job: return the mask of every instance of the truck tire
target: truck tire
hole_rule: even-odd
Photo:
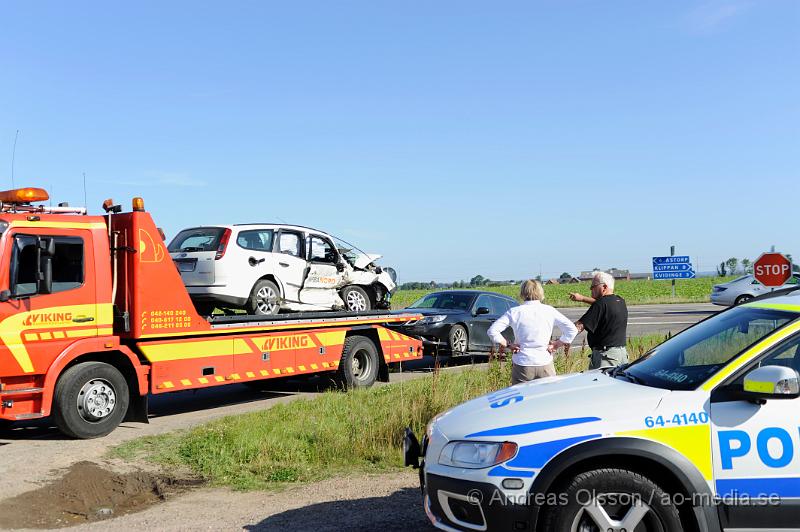
[[[345,310],[352,312],[360,312],[372,310],[373,306],[372,297],[365,288],[357,285],[352,285],[344,287],[341,294],[345,305]]]
[[[265,279],[261,279],[255,283],[247,304],[247,310],[249,314],[262,315],[274,315],[279,313],[281,297],[279,287],[273,282]]]
[[[107,435],[119,425],[127,413],[129,402],[129,387],[123,375],[113,366],[100,362],[84,362],[71,367],[60,376],[55,387],[53,415],[57,427],[66,435],[80,439],[89,439]]]
[[[345,389],[362,388],[367,388],[373,385],[377,378],[380,366],[378,352],[372,340],[363,336],[349,336],[344,343],[337,376],[337,383]]]
[[[468,333],[465,327],[459,324],[456,324],[451,327],[448,337],[448,342],[452,356],[457,356],[465,354],[468,349]]]
[[[682,532],[683,528],[677,508],[672,497],[653,481],[638,473],[624,469],[604,468],[581,473],[557,490],[559,497],[566,496],[565,504],[560,500],[558,505],[545,507],[542,531],[567,532],[574,530],[644,530],[648,532]]]

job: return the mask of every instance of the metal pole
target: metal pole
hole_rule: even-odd
[[[672,298],[674,299],[676,295],[675,280],[676,279],[672,279]],[[673,244],[670,249],[670,256],[674,256],[675,254],[675,247]]]

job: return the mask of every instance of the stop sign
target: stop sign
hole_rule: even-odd
[[[792,263],[787,257],[780,253],[771,252],[762,254],[754,263],[754,275],[756,280],[766,287],[777,287],[782,285],[791,278]]]

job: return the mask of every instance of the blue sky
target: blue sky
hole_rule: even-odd
[[[667,254],[672,243],[707,270],[730,256],[754,258],[771,245],[800,257],[800,232],[796,220],[800,164],[800,3],[789,0],[641,2],[522,1],[518,2],[440,1],[370,2],[139,2],[127,5],[96,2],[3,2],[0,52],[0,184],[11,189],[11,158],[16,130],[20,130],[14,167],[16,185],[48,187],[56,200],[83,205],[82,173],[86,173],[90,213],[108,196],[126,205],[139,194],[169,237],[190,225],[282,220],[321,228],[384,256],[403,281],[468,279],[477,274],[498,280],[616,266],[647,272],[652,255]]]

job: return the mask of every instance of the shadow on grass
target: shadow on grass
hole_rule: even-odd
[[[342,530],[355,531],[371,531],[378,530],[382,532],[416,530],[436,530],[429,522],[422,507],[420,490],[415,488],[406,488],[397,491],[386,497],[368,497],[361,499],[326,502],[286,511],[269,517],[256,524],[246,525],[245,530],[258,532],[267,531],[338,531]]]

